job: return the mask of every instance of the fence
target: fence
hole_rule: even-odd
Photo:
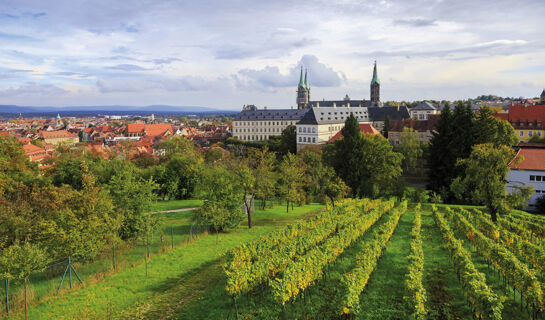
[[[147,262],[148,258],[181,245],[187,244],[208,232],[208,227],[191,224],[183,224],[181,225],[164,225],[160,230],[149,237],[149,241],[141,240],[123,243],[117,246],[112,246],[105,249],[101,256],[93,261],[84,261],[68,257],[57,260],[47,266],[45,270],[31,275],[28,279],[28,302],[29,306],[39,304],[43,299],[87,282],[95,282],[123,269]],[[2,278],[2,289],[0,289],[0,305],[4,311],[0,313],[0,319],[7,314],[24,310],[24,280],[11,280],[9,282]]]

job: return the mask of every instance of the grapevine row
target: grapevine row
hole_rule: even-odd
[[[527,300],[534,315],[541,313],[544,308],[544,298],[540,282],[537,278],[534,270],[530,270],[527,265],[519,261],[514,254],[501,245],[488,238],[479,231],[474,228],[460,213],[447,208],[447,212],[450,218],[458,228],[462,232],[474,243],[480,253],[500,271],[506,279],[510,279],[512,286],[526,295]]]
[[[466,218],[473,217],[475,224],[479,230],[486,233],[489,235],[499,235],[493,239],[500,239],[504,245],[508,247],[519,256],[531,262],[534,267],[544,274],[545,270],[545,249],[534,244],[524,239],[518,235],[494,224],[491,221],[486,215],[477,209],[473,209],[473,212],[470,211],[460,210],[461,214],[465,214]]]
[[[283,304],[296,296],[323,276],[323,268],[328,264],[332,262],[351,244],[362,235],[391,208],[389,207],[380,207],[373,210],[355,221],[352,225],[348,226],[324,241],[324,243],[311,249],[305,254],[296,258],[283,272],[282,277],[269,280],[273,290],[273,294],[278,301]]]
[[[410,254],[408,257],[409,263],[406,283],[408,291],[408,297],[405,299],[408,300],[413,319],[425,319],[427,312],[425,307],[426,295],[426,291],[423,285],[424,255],[422,247],[421,226],[421,219],[420,204],[418,204],[415,210],[414,224],[410,234],[412,238],[410,245]]]
[[[538,237],[542,239],[545,238],[545,226],[543,222],[535,222],[527,219],[521,216],[517,217],[514,217],[511,213],[504,218],[503,219],[520,225],[526,229],[531,231],[532,235]]]
[[[498,225],[509,231],[518,235],[522,238],[544,248],[545,248],[545,240],[539,238],[534,236],[532,232],[526,229],[519,224],[505,219],[498,219]]]
[[[265,235],[252,242],[233,248],[229,253],[228,263],[223,267],[227,277],[227,283],[226,290],[232,295],[247,292],[265,280],[284,266],[299,252],[322,241],[338,228],[350,221],[372,206],[357,211],[354,200],[329,211],[324,212],[308,220],[291,225],[282,230],[275,231]],[[362,206],[367,204],[366,200],[361,202]]]
[[[438,211],[434,205],[432,209],[435,222],[439,229],[449,251],[457,274],[462,283],[462,287],[467,298],[472,307],[473,312],[476,318],[495,320],[502,320],[503,300],[497,296],[486,283],[485,275],[477,270],[471,260],[471,256],[464,248],[461,241],[455,238],[454,234],[443,217]]]
[[[356,260],[357,266],[349,272],[344,274],[341,279],[341,288],[344,288],[344,291],[340,292],[338,299],[341,314],[348,314],[359,309],[359,296],[364,289],[384,250],[390,238],[398,224],[399,220],[406,210],[407,203],[405,201],[401,206],[395,209],[390,216],[388,221],[380,226],[379,230],[375,230],[374,235],[372,240],[366,242],[361,255],[358,255]]]
[[[285,268],[292,261],[295,256],[303,254],[310,248],[323,241],[339,230],[354,223],[359,217],[372,208],[389,208],[393,202],[385,202],[364,200],[357,203],[365,207],[356,207],[356,202],[352,201],[348,206],[323,213],[318,217],[305,223],[301,223],[296,227],[290,227],[283,230],[289,235],[283,242],[278,242],[278,233],[274,232],[274,236],[262,237],[259,242],[240,246],[230,251],[230,259],[224,269],[227,276],[227,292],[234,295],[250,291],[255,287]],[[269,250],[262,250],[268,246]]]

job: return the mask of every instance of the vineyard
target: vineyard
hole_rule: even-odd
[[[225,297],[215,301],[230,311],[223,317],[245,319],[452,319],[545,319],[545,245],[545,222],[543,218],[520,213],[500,217],[498,224],[492,223],[488,214],[474,208],[458,208],[412,205],[408,207],[406,202],[362,199],[358,200],[346,200],[338,205],[308,219],[267,234],[230,250],[223,268],[225,275],[224,287]]]

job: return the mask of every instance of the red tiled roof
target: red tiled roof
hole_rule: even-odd
[[[127,133],[145,133],[146,136],[151,136],[153,137],[163,135],[168,131],[172,134],[175,132],[171,124],[140,124],[136,123],[134,124],[127,124]]]
[[[536,170],[545,171],[545,149],[533,149],[521,148],[517,153],[514,159],[509,163],[509,167],[513,169]],[[515,160],[523,156],[523,160],[519,163],[515,165]]]
[[[390,122],[389,131],[394,132],[402,132],[403,128],[406,127],[413,129],[418,132],[423,132],[430,131],[434,130],[437,122],[438,122],[440,115],[429,115],[427,120],[416,120],[412,119],[398,120],[391,120]]]
[[[539,129],[543,130],[545,123],[545,105],[532,105],[528,106],[520,105],[514,105],[509,107],[509,112],[507,116],[507,120],[513,125],[515,129]],[[502,119],[505,117],[500,114],[496,114],[495,116]],[[541,126],[537,126],[540,122]]]
[[[70,138],[78,136],[65,130],[59,130],[57,131],[42,131],[40,132],[40,136],[44,139],[64,138]]]
[[[359,124],[360,132],[372,134],[376,134],[381,135],[379,131],[370,124]],[[342,138],[343,137],[342,130],[338,131],[333,137],[329,139],[328,143],[331,143],[338,139]]]
[[[0,136],[10,136],[9,132],[7,131],[0,131]]]

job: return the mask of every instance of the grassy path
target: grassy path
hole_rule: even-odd
[[[264,211],[256,211],[255,222],[255,227],[251,229],[241,227],[229,233],[219,234],[216,241],[216,236],[203,236],[187,245],[183,244],[165,252],[152,257],[148,264],[148,278],[145,277],[146,268],[143,262],[132,267],[128,267],[121,271],[95,283],[86,283],[84,287],[50,299],[29,310],[29,319],[112,319],[140,317],[135,311],[142,312],[147,311],[154,300],[175,286],[177,282],[196,274],[202,274],[202,270],[209,268],[217,268],[221,255],[234,246],[242,242],[249,241],[278,227],[302,217],[324,206],[314,204],[296,208],[293,212],[286,214],[283,207],[277,207]],[[210,281],[214,281],[209,273],[205,272]],[[22,318],[20,313],[12,319]],[[191,293],[197,292],[190,288]]]
[[[410,233],[414,216],[413,212],[407,211],[401,218],[398,225],[369,280],[369,281],[360,298],[361,311],[356,317],[356,319],[403,319],[407,312],[403,297],[406,291],[405,283],[406,275],[408,271],[408,262],[407,257],[410,252]]]
[[[448,252],[444,246],[443,240],[439,231],[434,222],[431,212],[427,211],[422,211],[422,228],[424,259],[424,285],[428,294],[428,300],[426,306],[429,311],[428,319],[472,319],[471,311],[467,305],[466,300],[462,293],[462,290],[455,274]]]

